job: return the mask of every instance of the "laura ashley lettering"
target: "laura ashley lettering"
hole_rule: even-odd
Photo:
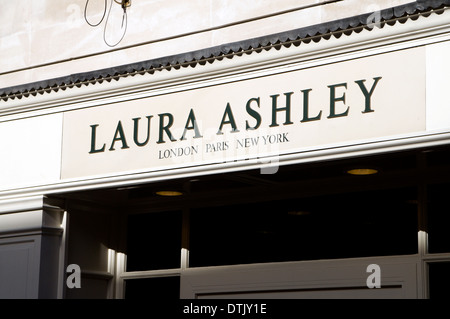
[[[269,96],[271,108],[271,116],[269,128],[294,124],[305,125],[309,122],[322,120],[322,113],[327,112],[326,120],[347,116],[358,110],[364,114],[375,112],[375,108],[372,103],[372,97],[382,76],[371,78],[371,85],[367,79],[356,80],[353,84],[348,82],[327,85],[329,93],[329,104],[321,106],[321,110],[314,114],[310,114],[310,94],[312,89],[308,88],[295,92],[286,92],[282,94],[274,94]],[[103,128],[98,124],[90,124],[90,154],[127,149],[131,147],[146,147],[151,140],[150,129],[154,115],[148,115],[143,118],[129,118],[133,123],[133,130],[129,132],[125,131],[122,122],[128,119],[119,120],[114,131],[110,135],[112,139],[97,141],[97,132]],[[260,110],[263,97],[252,97],[240,106],[232,106],[229,102],[225,106],[223,112],[213,112],[212,116],[217,116],[217,135],[221,135],[225,132],[234,133],[244,130],[258,130],[262,123],[262,116]],[[158,134],[156,143],[160,144],[185,140],[191,138],[203,138],[195,113],[195,108],[190,108],[181,136],[174,136],[172,128],[175,122],[174,115],[170,113],[158,113]],[[346,97],[351,84],[359,89],[351,92],[359,92],[354,94],[361,94],[364,99],[364,105],[346,105]],[[238,127],[233,111],[233,107],[241,107],[244,106],[248,117],[245,122],[245,127]],[[292,112],[298,112],[302,118],[297,124],[292,121]],[[144,134],[140,136],[139,125],[144,125]]]

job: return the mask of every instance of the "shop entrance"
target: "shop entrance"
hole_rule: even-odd
[[[445,200],[450,188],[450,147],[431,148],[312,163],[280,166],[274,174],[263,174],[258,170],[246,170],[162,181],[143,185],[134,185],[59,195],[66,200],[69,217],[68,263],[79,264],[83,274],[83,289],[66,290],[66,297],[124,298],[247,298],[439,298],[446,294],[435,279],[450,262],[450,237],[448,230],[448,205]],[[368,266],[374,264],[381,268],[381,289],[367,287]]]

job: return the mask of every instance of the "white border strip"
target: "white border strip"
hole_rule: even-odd
[[[196,177],[206,175],[267,168],[267,164],[261,163],[261,159],[250,159],[247,160],[175,169],[151,172],[130,173],[113,176],[90,177],[82,180],[76,179],[48,185],[22,188],[2,192],[0,199],[19,205],[23,196],[38,198],[44,194],[55,194],[104,188],[124,187],[147,183],[176,179]],[[293,154],[283,155],[265,158],[265,162],[272,160],[277,165],[293,165],[297,164],[332,160],[386,153],[438,146],[450,143],[450,132],[446,131],[438,133],[429,134],[423,133],[422,135],[398,138],[382,141],[375,141],[338,147],[338,146],[311,151],[305,151]]]

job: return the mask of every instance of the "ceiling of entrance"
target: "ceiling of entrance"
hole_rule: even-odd
[[[58,195],[67,199],[115,208],[127,207],[128,212],[147,212],[188,207],[220,206],[228,204],[248,203],[276,199],[309,197],[322,194],[335,194],[356,191],[364,191],[381,187],[385,188],[412,185],[416,184],[424,179],[431,180],[437,180],[449,177],[450,147],[441,147],[432,149],[425,149],[339,160],[284,166],[280,166],[277,172],[273,174],[261,174],[261,170],[252,170],[221,174],[198,176],[193,176],[189,178],[177,179],[146,184],[85,191]],[[346,172],[355,168],[370,168],[378,170],[378,174],[358,176],[351,175]],[[155,193],[159,191],[175,191],[182,192],[182,196],[160,196]]]

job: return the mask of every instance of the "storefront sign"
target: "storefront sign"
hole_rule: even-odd
[[[64,124],[62,178],[74,178],[83,176],[111,174],[138,171],[151,171],[234,161],[300,152],[332,145],[392,136],[425,130],[425,61],[424,52],[421,48],[413,49],[240,81],[144,98],[68,112],[64,113]]]

